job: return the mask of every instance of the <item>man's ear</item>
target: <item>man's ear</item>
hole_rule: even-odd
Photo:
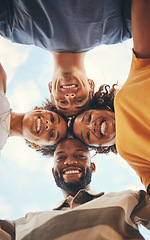
[[[52,82],[51,80],[48,84],[48,87],[51,94],[52,92]]]
[[[52,173],[54,177],[54,168],[52,168]]]
[[[92,172],[94,173],[96,170],[95,162],[94,164],[92,161],[91,165],[92,163]]]
[[[92,79],[88,79],[88,82],[91,90],[94,91],[95,87],[95,84],[93,80]]]

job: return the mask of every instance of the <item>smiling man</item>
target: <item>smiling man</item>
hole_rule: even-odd
[[[63,192],[65,197],[69,196],[70,195],[74,196],[80,189],[84,189],[88,190],[90,189],[90,185],[92,174],[95,170],[95,164],[91,163],[91,159],[89,151],[86,145],[82,143],[79,140],[75,139],[67,139],[58,144],[58,145],[54,153],[54,162],[53,175],[57,186],[61,188]]]
[[[6,1],[0,0],[0,35],[14,42],[28,45],[32,44],[45,49],[51,52],[54,58],[55,66],[53,80],[49,87],[52,91],[53,104],[56,106],[57,110],[61,111],[65,116],[72,116],[81,110],[85,109],[89,103],[92,95],[90,92],[93,91],[93,85],[91,81],[89,86],[84,67],[84,61],[85,53],[94,48],[103,44],[114,44],[125,41],[127,39],[131,38],[131,0],[79,0],[53,0],[49,1],[43,0],[34,0],[30,1],[24,0],[4,0]]]
[[[62,113],[66,116],[71,116],[76,114],[90,104],[91,101],[94,93],[94,89],[95,85],[93,81],[94,80],[88,79],[88,78],[85,71],[84,64],[85,53],[58,53],[52,52],[52,53],[54,60],[54,71],[53,78],[52,82],[49,83],[49,89],[51,93],[51,101],[54,106]]]
[[[23,240],[29,240],[27,239],[38,240],[56,239],[65,240],[84,240],[82,239],[93,240],[101,239],[105,240],[112,239],[118,240],[122,239],[144,239],[138,230],[139,222],[148,228],[150,225],[150,201],[149,196],[143,191],[134,191],[128,190],[117,193],[109,193],[104,195],[104,193],[97,193],[90,190],[90,185],[92,173],[95,171],[95,164],[91,162],[90,154],[86,145],[79,140],[75,139],[66,139],[58,144],[54,156],[54,162],[53,173],[57,186],[60,187],[64,195],[64,200],[52,211],[37,212],[29,213],[24,217],[13,222],[13,225],[6,221],[0,221],[0,239],[6,240],[10,240],[12,235],[12,239]]]

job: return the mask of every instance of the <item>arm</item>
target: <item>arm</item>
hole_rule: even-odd
[[[0,228],[0,240],[11,240],[11,236],[6,232]]]
[[[150,0],[132,0],[132,31],[134,47],[134,50],[138,58],[150,58],[150,16]]]
[[[0,65],[0,90],[5,93],[6,93],[6,77],[7,79],[6,74],[1,64]]]
[[[9,221],[5,220],[0,220],[0,240],[15,240],[15,228],[13,223]]]

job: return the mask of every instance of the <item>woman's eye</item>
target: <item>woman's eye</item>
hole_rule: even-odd
[[[93,114],[90,114],[88,118],[88,121],[90,124],[91,120],[91,115]]]
[[[90,140],[90,132],[88,130],[87,135],[87,139]]]
[[[53,131],[50,131],[49,135],[49,139],[50,141],[53,136]]]
[[[82,99],[78,99],[77,102],[82,102],[83,100]]]
[[[51,121],[53,124],[54,120],[54,115],[52,113],[51,117]]]
[[[85,156],[81,154],[76,155],[77,158],[85,158]]]

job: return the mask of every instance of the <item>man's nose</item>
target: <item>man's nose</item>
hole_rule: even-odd
[[[72,100],[76,97],[76,93],[68,93],[66,95],[65,93],[65,97],[70,101]]]
[[[68,157],[64,162],[65,165],[72,165],[77,164],[77,162],[75,158],[73,157]]]

